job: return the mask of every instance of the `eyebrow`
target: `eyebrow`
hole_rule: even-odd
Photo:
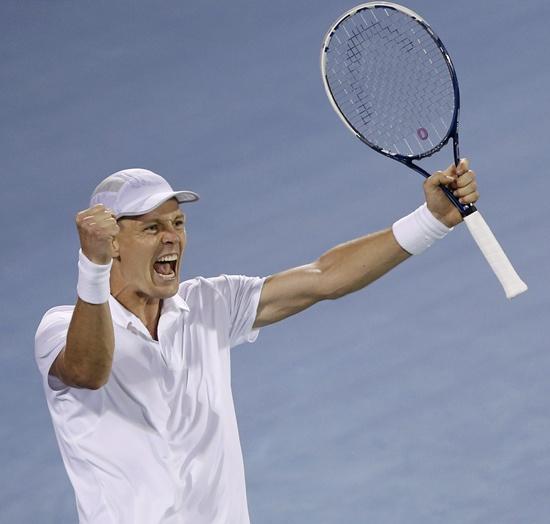
[[[154,217],[144,220],[139,216],[126,216],[120,217],[117,222],[124,220],[129,220],[134,223],[144,225],[142,224],[161,223],[167,221],[165,220],[171,221],[175,221],[181,219],[185,221],[186,217],[185,213],[181,212],[170,219],[163,219],[159,217]]]

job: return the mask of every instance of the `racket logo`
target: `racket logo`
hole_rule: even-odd
[[[425,140],[428,138],[428,132],[425,128],[421,127],[422,128],[417,129],[417,134],[418,138],[424,141]]]

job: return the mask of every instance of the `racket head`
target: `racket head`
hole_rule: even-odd
[[[425,20],[412,10],[391,2],[369,2],[354,7],[337,19],[326,34],[321,50],[321,68],[324,87],[333,108],[349,130],[367,145],[379,152],[409,165],[414,161],[429,156],[440,150],[452,136],[455,144],[455,157],[458,157],[458,125],[460,98],[456,73],[449,54],[441,41]]]

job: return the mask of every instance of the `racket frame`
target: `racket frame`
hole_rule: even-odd
[[[458,166],[460,157],[459,152],[459,139],[458,134],[460,103],[460,95],[456,71],[449,54],[442,41],[423,18],[413,11],[403,6],[388,2],[368,2],[356,6],[345,13],[335,21],[325,35],[321,49],[321,68],[324,87],[328,98],[334,110],[349,130],[360,140],[372,149],[407,166],[427,179],[431,174],[413,162],[430,156],[442,149],[452,137],[453,143],[453,154],[455,165]],[[444,138],[433,148],[423,153],[416,155],[404,155],[387,150],[370,142],[355,128],[343,113],[336,102],[329,84],[326,69],[326,54],[329,49],[332,36],[343,22],[361,11],[380,7],[401,12],[416,20],[425,29],[436,44],[443,56],[451,77],[453,87],[455,103],[451,124]],[[463,217],[470,215],[478,209],[472,204],[462,204],[453,194],[449,188],[442,186],[443,190],[448,198],[457,208]]]
[[[421,167],[413,162],[432,155],[444,147],[452,137],[453,141],[453,155],[456,166],[460,160],[458,131],[459,123],[460,97],[456,72],[450,56],[441,40],[422,17],[413,11],[403,6],[389,2],[367,2],[359,5],[349,10],[337,19],[326,34],[321,49],[321,68],[324,87],[328,98],[334,110],[348,129],[360,140],[374,150],[407,166],[418,173],[427,178],[431,175]],[[427,152],[416,155],[403,155],[386,150],[369,142],[348,120],[338,106],[328,83],[325,64],[325,58],[330,45],[331,37],[345,20],[362,10],[375,8],[380,7],[399,11],[416,20],[428,33],[441,51],[451,76],[455,100],[455,105],[452,122],[446,135],[438,144]],[[526,291],[528,287],[520,278],[487,224],[480,213],[473,204],[462,204],[446,186],[440,186],[446,195],[461,213],[470,232],[504,289],[506,296],[510,299]]]

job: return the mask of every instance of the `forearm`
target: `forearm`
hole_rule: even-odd
[[[452,165],[444,172],[438,172],[428,178],[424,185],[427,203],[410,214],[394,223],[391,228],[344,243],[329,250],[313,263],[287,270],[267,278],[263,286],[254,326],[260,327],[277,322],[301,311],[322,300],[334,299],[361,289],[379,278],[413,254],[418,255],[447,234],[451,228],[462,220],[460,213],[446,197],[439,186],[443,185],[450,186],[463,203],[474,203],[479,196],[476,189],[475,173],[468,170],[468,162],[463,160],[458,168]]]
[[[94,389],[102,386],[107,382],[111,369],[114,350],[114,331],[108,302],[101,304],[90,304],[78,299],[72,317],[67,336],[67,341],[62,357],[62,378],[78,386]]]
[[[341,244],[331,249],[320,257],[316,263],[319,270],[323,289],[323,294],[326,298],[335,299],[363,288],[385,274],[411,256],[411,255],[398,244],[390,228]]]
[[[313,263],[291,269],[268,277],[263,287],[254,327],[262,327],[279,321],[303,310],[322,300],[334,299],[363,288],[409,257],[411,255],[397,243],[391,229],[382,231],[341,244],[329,250]]]

